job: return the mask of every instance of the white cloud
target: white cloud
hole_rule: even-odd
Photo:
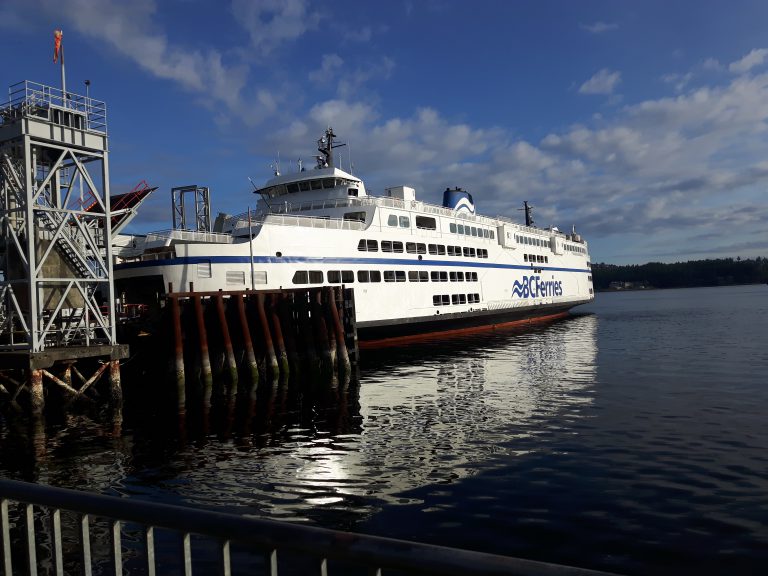
[[[320,84],[326,84],[332,81],[345,62],[339,55],[334,53],[334,54],[323,54],[320,68],[309,73],[309,79],[313,82]]]
[[[261,0],[257,2],[252,0],[232,0],[232,12],[239,23],[246,29],[250,36],[252,46],[263,56],[268,54],[283,42],[295,40],[308,31],[316,28],[320,21],[320,14],[309,9],[307,0]]]
[[[589,32],[594,34],[598,34],[618,29],[618,24],[614,23],[609,23],[599,21],[589,24],[580,24],[581,28]]]
[[[615,88],[621,80],[621,73],[617,71],[612,71],[608,69],[602,69],[581,85],[578,92],[582,94],[612,94]]]
[[[740,74],[747,72],[753,68],[762,64],[765,60],[766,56],[768,56],[768,49],[752,49],[749,53],[739,60],[732,62],[729,66],[729,71]]]
[[[709,57],[702,64],[702,68],[706,70],[720,71],[724,68],[721,63],[717,59]]]
[[[689,73],[682,74],[672,73],[663,75],[660,79],[664,82],[671,85],[677,93],[682,92],[686,88],[693,78],[693,73]]]

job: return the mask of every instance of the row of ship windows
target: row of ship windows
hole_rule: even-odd
[[[478,282],[478,272],[448,271],[421,271],[408,271],[407,279],[411,282],[449,282]],[[382,272],[378,270],[358,270],[357,275],[357,283],[382,282],[382,273],[384,282],[406,282],[406,271],[386,270]],[[292,281],[295,285],[316,284],[321,284],[325,281],[323,271],[315,270],[303,271],[295,271]],[[355,282],[355,275],[353,271],[347,270],[331,270],[327,274],[329,284],[349,284]]]
[[[551,248],[551,241],[547,239],[536,238],[515,234],[515,241],[521,244],[549,248]],[[586,254],[586,250],[582,247],[565,244],[563,248],[567,251],[575,253]]]
[[[445,294],[439,295],[433,295],[433,306],[440,306],[473,303],[480,303],[480,295],[476,292],[471,294],[455,294],[449,295]]]
[[[449,228],[451,233],[482,238],[495,239],[495,232],[492,230],[473,226],[454,223],[450,223]]]
[[[439,255],[474,257],[481,258],[488,258],[488,250],[484,249],[447,245],[430,244],[411,242],[404,243],[397,241],[387,241],[383,240],[381,243],[381,251],[391,253],[402,253]],[[377,240],[371,240],[361,239],[358,244],[358,251],[377,252],[379,249]]]
[[[536,246],[541,247],[545,247],[549,248],[551,246],[549,239],[544,240],[544,239],[525,236],[515,234],[515,241],[520,244]]]
[[[548,256],[537,255],[533,254],[524,254],[524,261],[529,262],[548,263]]]
[[[391,227],[410,228],[410,218],[406,216],[398,216],[394,214],[390,214],[387,221],[387,225]],[[435,218],[423,216],[416,216],[415,219],[416,228],[420,229],[435,230],[437,227]]]
[[[583,248],[578,246],[568,245],[566,244],[564,247],[566,251],[583,254],[586,254],[586,249]]]

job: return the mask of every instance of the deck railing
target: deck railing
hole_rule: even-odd
[[[347,575],[351,566],[361,566],[361,572],[381,576],[384,571],[392,570],[399,574],[484,575],[533,575],[584,576],[601,574],[593,571],[514,558],[286,523],[76,491],[8,480],[0,480],[0,534],[2,538],[3,565],[5,576],[25,572],[37,576],[39,566],[51,569],[56,576],[65,574],[64,548],[70,553],[72,540],[78,542],[80,566],[76,568],[81,574],[93,575],[95,548],[109,547],[111,559],[96,566],[99,571],[122,575],[124,568],[123,554],[130,538],[123,538],[131,525],[130,542],[136,548],[136,525],[143,536],[141,565],[136,571],[152,575],[167,572],[169,551],[156,546],[154,529],[171,530],[178,534],[180,546],[174,546],[176,561],[185,576],[193,574],[193,543],[197,548],[201,536],[216,545],[216,562],[221,574],[228,576],[234,572],[233,559],[244,560],[246,552],[259,559],[264,573],[275,576],[286,561],[306,560],[300,573],[328,576],[337,563]],[[92,532],[97,519],[108,519],[108,542],[97,542]],[[79,519],[73,525],[74,538],[63,528],[62,511],[75,512]],[[169,548],[166,536],[163,547]],[[37,541],[46,538],[45,546]],[[73,569],[68,561],[66,570]]]
[[[3,121],[21,117],[38,117],[48,120],[55,120],[51,115],[53,110],[71,113],[82,118],[81,124],[76,122],[70,126],[84,130],[103,134],[107,134],[107,110],[104,102],[69,91],[65,93],[59,88],[53,87],[30,81],[21,81],[9,87],[8,99],[6,103],[0,102],[0,125]]]
[[[566,239],[566,234],[559,231],[540,229],[523,225],[503,216],[490,217],[473,214],[462,214],[457,216],[453,210],[440,206],[420,201],[406,201],[389,197],[367,196],[363,197],[350,197],[326,199],[310,202],[275,202],[270,206],[269,211],[251,211],[251,225],[254,226],[275,215],[293,215],[299,212],[314,210],[343,208],[370,207],[385,207],[401,209],[414,210],[454,219],[458,222],[471,222],[495,227],[501,224],[511,225],[514,229],[520,232],[549,238],[553,235]],[[229,217],[228,224],[234,229],[248,228],[248,211]]]

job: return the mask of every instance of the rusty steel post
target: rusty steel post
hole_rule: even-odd
[[[267,355],[267,361],[269,365],[272,373],[276,378],[279,374],[279,367],[273,344],[271,333],[265,310],[265,297],[263,293],[258,293],[256,301],[257,305],[257,310],[261,327],[263,332],[264,342]]]
[[[338,373],[338,352],[335,329],[334,327],[331,309],[333,305],[332,287],[323,287],[321,290],[321,297],[323,317],[326,329],[329,346],[331,366],[334,375]]]
[[[300,372],[300,361],[297,352],[295,334],[296,336],[296,328],[294,302],[293,293],[280,293],[278,304],[278,316],[281,327],[281,331],[286,348],[288,359],[292,373],[297,377]]]
[[[230,386],[229,395],[236,395],[238,382],[238,371],[228,326],[224,304],[223,294],[218,294],[215,298],[219,321],[225,348],[226,357],[228,365],[230,380]]]
[[[35,369],[30,371],[30,396],[32,415],[40,415],[43,413],[45,400],[44,401],[43,374],[44,370],[40,369]]]
[[[193,298],[196,322],[198,330],[198,336],[200,352],[201,372],[206,398],[210,399],[210,393],[213,381],[208,347],[207,334],[204,317],[201,297],[196,294]]]
[[[246,359],[248,363],[250,371],[252,388],[255,389],[258,385],[259,376],[258,371],[258,365],[255,356],[249,327],[246,314],[243,296],[239,295],[232,297],[236,298],[238,313],[242,331],[246,355]]]
[[[336,340],[339,359],[339,369],[348,375],[351,371],[351,364],[345,340],[344,330],[340,316],[338,306],[339,296],[341,293],[341,288],[331,287],[330,308]]]
[[[287,352],[280,320],[277,309],[278,303],[276,294],[270,294],[268,307],[274,335],[274,340],[277,350],[280,374],[281,378],[286,379],[289,377],[290,371]]]
[[[110,400],[111,404],[113,421],[115,428],[116,432],[122,423],[122,412],[123,398],[121,385],[120,364],[119,360],[110,360],[109,365]]]
[[[72,364],[68,362],[65,366],[64,371],[62,375],[62,379],[68,386],[72,387]]]
[[[177,297],[173,295],[168,295],[171,302],[171,320],[173,328],[174,340],[174,345],[175,379],[177,390],[178,411],[183,412],[185,409],[185,372],[183,350],[183,344],[179,303]]]
[[[322,302],[322,292],[319,288],[310,292],[311,296],[311,313],[316,345],[319,347],[322,360],[321,362],[323,375],[328,375],[333,372],[332,353],[331,355],[330,345]]]

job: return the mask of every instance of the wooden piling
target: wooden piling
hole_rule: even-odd
[[[121,385],[120,368],[120,364],[119,360],[110,360],[109,365],[110,402],[112,411],[113,433],[120,434],[122,421],[122,410],[123,398]]]
[[[339,370],[345,374],[351,373],[351,364],[345,340],[344,327],[343,327],[339,311],[339,301],[342,300],[342,288],[331,287],[329,296],[331,316],[337,344]]]
[[[183,349],[183,341],[182,337],[180,308],[178,300],[175,296],[170,296],[171,306],[171,320],[173,328],[174,340],[174,353],[175,381],[177,390],[178,408],[180,412],[185,411],[185,371]]]
[[[279,315],[277,308],[279,303],[277,294],[270,294],[268,302],[268,315],[271,321],[272,331],[274,336],[273,341],[276,347],[277,358],[279,366],[280,378],[285,380],[290,376],[290,371],[287,352]]]
[[[329,375],[333,373],[333,362],[328,335],[328,331],[323,308],[322,295],[322,290],[316,290],[313,295],[310,291],[312,323],[315,337],[315,342],[319,348],[319,352],[321,357],[321,369],[323,374]]]
[[[250,331],[246,314],[244,301],[242,295],[233,296],[236,300],[238,315],[242,331],[243,341],[245,349],[246,359],[251,377],[251,384],[253,389],[257,388],[259,379],[258,366],[253,347]]]
[[[34,369],[30,371],[30,394],[31,410],[34,416],[43,414],[45,401],[44,400],[43,377],[43,370],[39,369]]]
[[[193,302],[197,326],[202,379],[206,396],[210,397],[210,392],[213,382],[206,328],[201,298],[199,295],[193,295]]]
[[[336,333],[333,320],[331,308],[335,305],[333,299],[331,287],[322,287],[321,292],[322,309],[328,340],[331,359],[331,364],[334,376],[338,375],[338,347]]]
[[[300,373],[300,360],[297,351],[295,333],[296,335],[296,323],[294,319],[295,308],[294,307],[294,293],[289,293],[281,292],[277,304],[277,312],[291,372],[293,376],[298,377]]]
[[[223,295],[220,293],[215,297],[216,305],[220,327],[222,334],[231,386],[229,392],[230,395],[236,394],[238,381],[238,371],[231,340],[225,311]]]
[[[259,320],[262,330],[267,357],[266,360],[274,376],[279,376],[279,367],[273,344],[271,333],[265,310],[265,295],[259,292],[256,296],[256,303]]]

